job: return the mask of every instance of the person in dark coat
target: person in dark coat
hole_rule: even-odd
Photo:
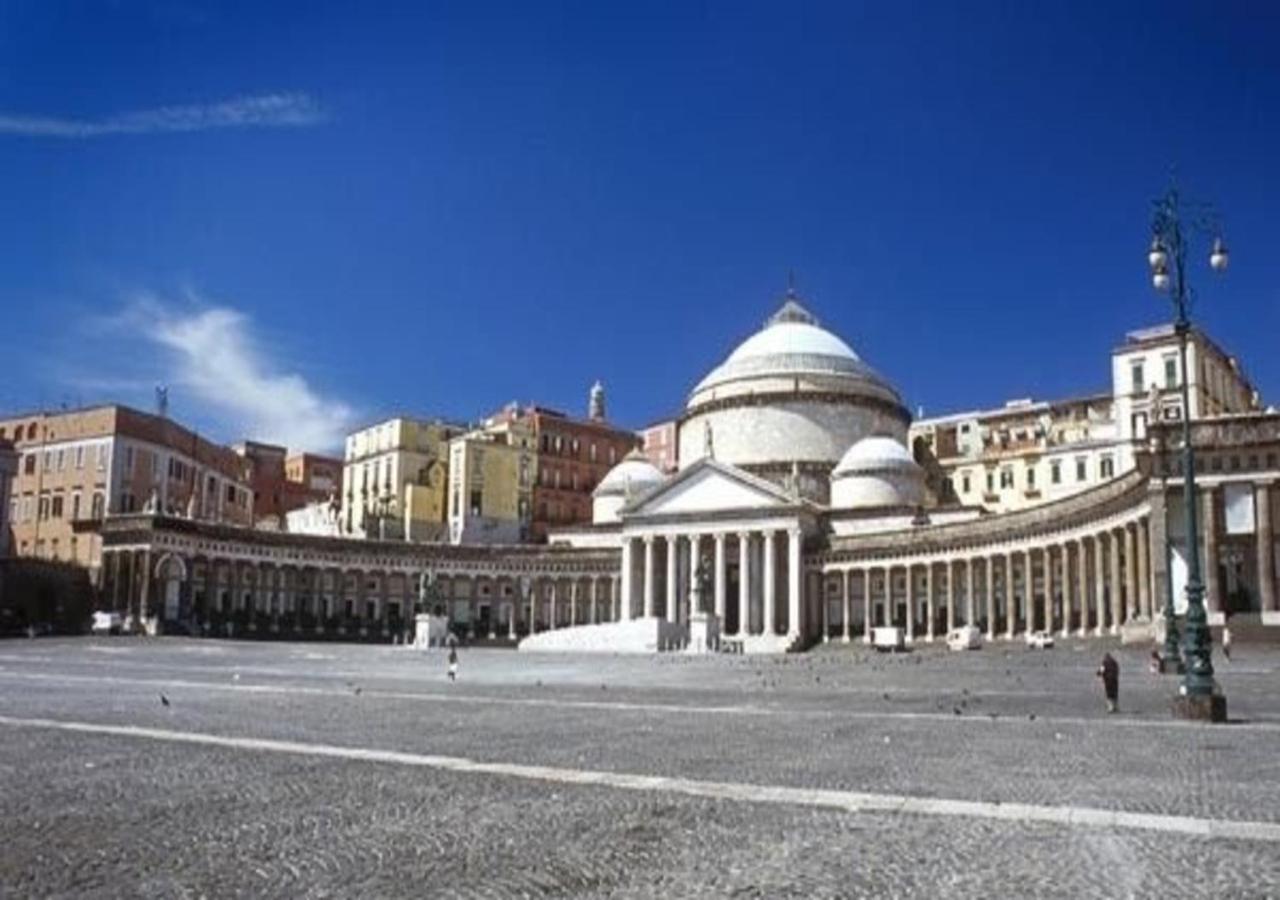
[[[1118,663],[1109,653],[1105,653],[1097,672],[1097,676],[1102,679],[1108,713],[1116,713],[1118,709],[1118,693],[1119,671]]]

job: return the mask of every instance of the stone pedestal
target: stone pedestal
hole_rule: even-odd
[[[685,652],[700,654],[719,651],[720,625],[719,619],[714,613],[696,612],[689,617],[689,641]]]
[[[419,649],[426,649],[431,646],[432,640],[432,615],[425,613],[420,613],[415,615],[415,626],[413,646]]]
[[[1225,696],[1216,693],[1209,695],[1197,695],[1179,696],[1174,698],[1172,711],[1175,718],[1216,723],[1225,722],[1227,717],[1227,706]]]

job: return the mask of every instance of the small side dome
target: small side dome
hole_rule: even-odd
[[[628,501],[665,481],[665,476],[638,449],[631,452],[608,472],[593,491],[593,524],[615,522],[619,520],[618,512]]]
[[[867,508],[897,506],[917,506],[923,503],[925,495],[925,476],[923,470],[903,445],[893,438],[880,435],[873,435],[856,442],[844,455],[833,471],[832,479],[831,506],[835,508]]]

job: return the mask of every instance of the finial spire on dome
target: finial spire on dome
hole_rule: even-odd
[[[813,325],[818,325],[818,320],[800,303],[801,299],[796,290],[794,270],[788,270],[787,287],[782,307],[766,321],[766,326],[789,322]]]

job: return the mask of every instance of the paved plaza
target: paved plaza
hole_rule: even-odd
[[[1167,712],[1175,680],[1147,674],[1142,649],[1121,649],[1121,713],[1106,716],[1094,672],[1103,644],[1069,642],[1044,653],[1001,644],[963,655],[930,648],[891,657],[837,644],[785,658],[564,656],[462,648],[459,683],[447,683],[443,654],[392,647],[117,638],[0,643],[0,896],[919,897],[1264,897],[1280,895],[1280,651],[1245,645],[1219,667],[1234,723],[1220,727],[1173,722]]]

